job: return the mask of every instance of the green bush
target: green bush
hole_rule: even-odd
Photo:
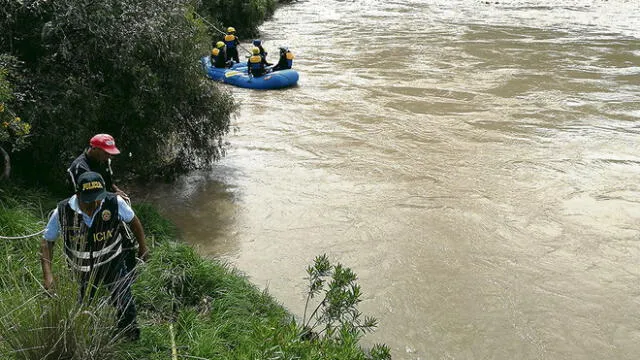
[[[101,132],[113,134],[125,156],[132,155],[128,160],[115,162],[116,166],[125,167],[138,175],[171,174],[206,165],[223,155],[224,148],[222,138],[228,131],[230,115],[235,106],[230,96],[204,77],[198,58],[208,52],[210,40],[206,28],[194,19],[191,0],[70,0],[27,2],[7,0],[0,17],[0,53],[9,53],[23,62],[25,80],[13,85],[26,96],[15,106],[22,118],[31,124],[31,147],[15,156],[14,167],[28,178],[37,179],[50,185],[65,179],[64,171],[71,161],[86,145],[93,134]]]
[[[0,161],[0,179],[9,177],[11,172],[11,166],[10,153],[16,151],[23,149],[28,143],[27,139],[30,133],[31,125],[20,118],[13,110],[13,103],[17,97],[19,98],[23,95],[15,92],[13,83],[19,77],[18,72],[18,62],[16,58],[5,54],[0,56],[0,152],[2,155],[2,161]]]
[[[225,32],[228,26],[233,26],[237,31],[237,35],[241,40],[245,41],[258,36],[258,26],[266,19],[273,15],[277,4],[277,0],[204,0],[198,8],[198,12],[214,23],[217,28]],[[221,38],[224,36],[212,30],[212,34],[215,39]]]

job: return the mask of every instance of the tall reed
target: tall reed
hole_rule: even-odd
[[[80,302],[78,284],[66,268],[58,269],[55,292],[47,292],[39,285],[39,281],[29,268],[25,266],[23,271],[30,275],[26,278],[17,277],[9,279],[4,278],[0,299],[0,338],[0,356],[4,359],[35,359],[52,360],[56,359],[81,360],[93,360],[112,359],[117,352],[116,345],[120,338],[116,325],[116,311],[110,304],[109,298],[102,291],[93,297]]]

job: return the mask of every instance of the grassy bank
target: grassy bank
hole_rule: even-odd
[[[267,293],[259,290],[236,270],[217,261],[202,258],[189,246],[177,241],[176,229],[149,205],[140,205],[135,208],[146,229],[149,243],[153,244],[150,260],[140,268],[134,291],[142,337],[138,342],[123,342],[113,337],[113,308],[99,298],[90,304],[77,304],[77,286],[69,277],[58,243],[54,253],[57,296],[48,297],[42,288],[39,258],[39,237],[17,240],[0,240],[0,250],[3,254],[0,266],[0,359],[171,359],[175,350],[177,359],[382,359],[389,358],[387,347],[381,346],[366,351],[357,344],[360,338],[376,321],[370,318],[361,323],[356,308],[360,291],[350,270],[341,266],[331,267],[326,258],[320,258],[308,271],[312,293],[331,309],[319,305],[315,325],[301,324]],[[0,236],[17,236],[36,233],[43,228],[46,215],[56,202],[48,195],[6,186],[0,190]],[[334,274],[330,281],[323,282],[322,277],[330,273]]]

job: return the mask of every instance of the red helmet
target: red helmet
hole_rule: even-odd
[[[103,150],[109,154],[114,155],[120,154],[120,150],[116,147],[114,138],[110,135],[106,134],[97,134],[90,139],[90,146],[95,148],[99,148]]]

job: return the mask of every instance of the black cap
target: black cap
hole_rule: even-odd
[[[105,187],[105,182],[102,176],[98,173],[89,171],[84,173],[79,176],[78,181],[79,200],[85,203],[94,202],[92,201],[101,200],[105,198],[107,194]]]

